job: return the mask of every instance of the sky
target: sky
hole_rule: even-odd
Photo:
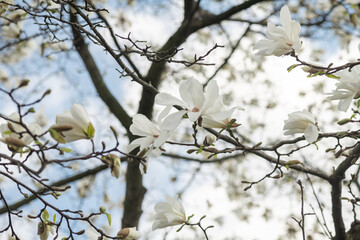
[[[149,237],[144,239],[162,239],[163,233],[168,233],[167,239],[185,239],[194,235],[192,229],[184,228],[180,233],[176,233],[177,226],[152,232],[151,227],[154,214],[153,207],[157,201],[164,200],[166,195],[174,196],[185,187],[187,182],[191,179],[197,167],[202,168],[181,198],[188,215],[195,214],[194,220],[206,215],[204,224],[215,225],[209,232],[212,239],[274,239],[284,231],[286,222],[290,221],[284,209],[299,213],[297,196],[289,200],[285,196],[298,186],[293,182],[276,190],[266,192],[261,200],[253,201],[253,197],[263,188],[270,187],[273,180],[266,181],[247,193],[240,191],[237,201],[229,200],[227,185],[221,184],[229,181],[223,173],[233,164],[237,170],[237,162],[233,161],[222,166],[189,164],[183,161],[176,161],[160,157],[149,161],[149,170],[144,179],[145,185],[149,190],[146,196],[143,209],[145,213],[141,221],[141,231]],[[234,113],[242,125],[239,129],[239,133],[253,132],[252,138],[255,142],[264,140],[264,144],[287,138],[282,133],[283,122],[290,112],[300,110],[315,102],[312,110],[315,115],[319,122],[330,123],[334,117],[320,107],[334,108],[336,102],[326,102],[324,93],[331,91],[335,85],[335,80],[323,78],[307,78],[303,70],[295,69],[289,73],[285,69],[295,61],[289,57],[268,57],[264,67],[265,71],[253,79],[246,79],[241,83],[226,84],[220,79],[229,77],[227,73],[220,73],[216,78],[224,95],[235,89],[236,93],[229,102],[229,106],[240,105],[244,110]],[[94,89],[89,85],[87,75],[79,71],[81,64],[75,61],[77,56],[69,55],[75,60],[66,65],[69,82],[60,81],[65,77],[57,74],[49,76],[54,67],[39,76],[36,72],[31,75],[31,87],[35,89],[38,84],[42,84],[40,90],[51,88],[53,92],[42,106],[45,111],[51,126],[56,114],[69,108],[74,101],[84,104],[95,125],[98,143],[109,131],[101,126],[113,124],[120,130],[120,126],[110,114],[105,118],[97,113],[105,108],[99,99],[94,98]],[[177,6],[155,15],[149,11],[137,12],[127,11],[126,15],[131,21],[131,34],[136,39],[145,40],[159,47],[181,21],[179,14],[173,19]],[[109,171],[102,172],[96,178],[96,182],[92,189],[93,194],[81,200],[79,204],[90,210],[97,209],[103,202],[102,194],[105,189],[109,189],[111,212],[113,218],[112,233],[117,233],[122,210],[117,201],[123,198],[125,189],[124,184],[125,166],[119,180],[112,178]],[[101,68],[115,96],[126,103],[126,107],[131,114],[135,114],[140,86],[125,79],[119,79],[115,64],[102,54]],[[324,47],[321,43],[313,45],[313,41],[304,40],[302,57],[309,60],[314,47],[322,46],[327,53],[322,63],[340,63],[350,59],[358,58],[359,54],[357,47],[360,39],[354,39],[349,47],[350,51],[346,49],[341,50],[335,42]],[[258,159],[250,157],[242,161],[243,170],[248,172],[249,179],[254,181],[272,168]],[[163,84],[160,89],[178,96],[176,73],[170,79],[168,84]],[[263,219],[264,207],[270,206],[279,219],[267,222]],[[242,53],[238,51],[231,62],[233,66],[244,66]],[[16,222],[17,229],[21,229],[23,236],[35,231],[30,224],[23,228],[21,222]],[[210,62],[221,64],[220,56],[225,54],[220,50],[208,57]],[[82,153],[89,149],[89,145],[82,141],[72,146]],[[314,95],[312,83],[316,81],[323,84],[322,91]],[[192,54],[197,47],[184,44],[184,54]],[[269,112],[265,107],[270,100],[274,100],[278,107]],[[216,42],[221,44],[221,38],[214,37],[207,45],[198,50],[204,50]],[[68,201],[73,201],[76,196],[76,185],[67,196]],[[93,161],[75,165],[80,171],[85,163],[87,167],[97,164]],[[246,206],[251,203],[259,205],[252,211],[246,212]],[[6,105],[1,113],[8,114],[12,112],[12,108]],[[98,48],[91,48],[92,52],[99,56],[103,51]],[[236,26],[229,26],[230,33],[238,33]],[[120,35],[127,35],[128,30],[118,29]],[[55,175],[58,169],[46,171],[46,174]],[[349,113],[339,113],[338,118],[347,117]],[[317,154],[316,148],[309,148],[310,154]],[[169,180],[175,177],[181,180],[174,184]],[[264,128],[256,126],[265,120],[266,124]],[[243,48],[251,49],[250,43],[244,43]],[[327,124],[325,130],[331,130],[335,127]],[[258,102],[255,106],[250,104],[256,97]],[[100,223],[106,225],[106,220],[99,218]],[[143,62],[143,69],[147,68],[150,64]],[[106,143],[111,144],[111,138],[105,138]],[[263,84],[265,76],[270,84]],[[6,151],[3,143],[0,147],[1,151]],[[195,78],[205,79],[200,73]],[[332,163],[328,163],[326,167],[331,170]],[[237,190],[243,189],[244,185],[239,185]],[[39,206],[33,203],[29,208]],[[248,221],[243,220],[250,213]],[[87,184],[85,179],[79,184]],[[257,231],[260,225],[263,231]],[[0,240],[7,239],[1,235]],[[300,92],[307,93],[303,97]],[[307,211],[311,210],[308,204]]]

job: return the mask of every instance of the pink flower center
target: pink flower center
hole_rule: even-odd
[[[195,107],[190,111],[193,112],[199,112],[201,110],[199,108]]]

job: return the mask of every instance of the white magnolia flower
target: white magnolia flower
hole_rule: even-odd
[[[283,129],[285,131],[284,135],[289,135],[299,133],[304,133],[305,139],[310,143],[312,143],[316,141],[319,135],[319,131],[315,119],[312,114],[307,111],[308,110],[305,110],[301,111],[297,111],[292,113],[288,115],[288,120],[286,120]]]
[[[121,171],[121,163],[120,158],[114,158],[113,161],[113,165],[111,167],[111,172],[112,176],[117,177],[115,178],[119,178]]]
[[[161,123],[161,128],[167,130],[173,130],[178,126],[184,114],[186,114],[192,122],[197,121],[200,116],[202,117],[206,116],[212,118],[216,121],[220,121],[228,118],[232,113],[234,109],[227,111],[219,110],[223,105],[221,98],[219,95],[219,88],[216,81],[210,81],[204,92],[203,87],[201,83],[193,78],[180,83],[179,92],[182,100],[179,99],[167,93],[158,93],[155,98],[155,103],[167,107],[159,114],[159,120],[163,119],[170,111],[172,107],[176,105],[182,107],[183,109],[167,116]]]
[[[28,133],[26,133],[26,129],[22,126],[13,122],[9,121],[9,122],[0,125],[0,130],[2,137],[0,140],[1,141],[9,145],[14,145],[15,147],[19,147],[26,146],[30,144],[34,141],[33,137]],[[40,135],[42,132],[42,128],[36,123],[32,123],[28,125],[27,126],[28,130],[34,135]],[[14,121],[19,122],[20,118],[18,113],[12,113],[8,118]]]
[[[155,216],[155,220],[152,226],[152,230],[164,228],[170,226],[182,224],[186,221],[186,216],[184,208],[181,201],[177,196],[173,198],[167,195],[166,202],[160,202],[156,204],[154,209],[155,209],[156,214]]]
[[[117,236],[119,236],[124,240],[136,240],[141,238],[142,234],[138,231],[137,232],[136,227],[131,227],[133,228],[124,228],[120,230],[117,234]]]
[[[15,5],[14,0],[1,0],[0,7],[0,15],[6,10],[11,6],[9,5],[14,5],[14,3]]]
[[[337,74],[340,78],[338,83],[336,83],[336,89],[332,91],[333,92],[328,94],[332,95],[326,99],[331,100],[339,100],[338,107],[339,111],[347,111],[351,103],[354,98],[359,98],[360,96],[360,67],[356,66],[349,72],[348,70],[344,70],[340,72]]]
[[[1,30],[1,34],[2,36],[5,41],[9,41],[13,39],[17,39],[20,36],[22,27],[20,23],[9,23],[9,24],[2,26]]]
[[[213,144],[217,141],[217,137],[216,136],[212,134],[209,134],[205,136],[203,143],[204,146],[209,146]]]
[[[291,19],[289,8],[287,6],[283,6],[280,12],[280,19],[282,26],[275,26],[273,23],[269,22],[267,26],[266,37],[268,39],[263,39],[257,42],[254,46],[254,50],[258,50],[257,55],[269,56],[270,55],[281,56],[289,53],[293,51],[298,54],[302,43],[299,37],[300,36],[301,28],[300,24],[294,20]]]
[[[89,119],[88,114],[82,105],[78,104],[73,104],[70,110],[56,116],[56,125],[52,126],[53,129],[60,125],[65,125],[72,126],[72,130],[62,131],[60,133],[61,137],[63,137],[66,142],[70,142],[75,141],[81,139],[88,139],[93,137],[94,130],[92,125]]]
[[[150,154],[153,156],[159,156],[161,153],[160,147],[165,143],[169,136],[169,132],[161,130],[154,124],[145,116],[141,114],[136,114],[133,118],[132,123],[130,127],[131,134],[142,137],[136,139],[129,144],[128,148],[128,152],[130,152],[134,149],[138,147],[140,148],[140,152],[146,151],[146,156]]]
[[[37,235],[38,234],[40,238],[40,240],[47,240],[51,232],[52,235],[54,235],[54,229],[52,225],[44,223],[45,222],[39,222],[38,227],[38,231]]]

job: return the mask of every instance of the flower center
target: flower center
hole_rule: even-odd
[[[193,112],[199,112],[201,110],[199,108],[195,107],[190,111]]]

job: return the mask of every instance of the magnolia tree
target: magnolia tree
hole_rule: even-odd
[[[273,1],[251,0],[241,2],[216,0],[212,1],[189,0],[179,1],[123,1],[11,0],[0,0],[1,97],[0,208],[1,213],[0,230],[1,238],[20,239],[38,238],[43,239],[165,239],[167,235],[174,239],[246,239],[249,235],[241,223],[248,221],[252,213],[261,210],[263,220],[278,221],[278,207],[290,201],[295,203],[295,211],[279,208],[288,215],[280,217],[286,224],[274,231],[279,239],[360,239],[360,224],[358,218],[360,200],[359,163],[360,146],[357,140],[359,134],[360,60],[344,60],[339,66],[329,62],[325,50],[337,49],[339,43],[347,48],[360,33],[356,30],[360,5],[357,1]],[[303,102],[288,101],[293,106],[287,117],[271,119],[264,113],[279,110],[274,99],[282,94],[265,95],[275,90],[267,78],[266,62],[280,58],[290,62],[279,67],[290,75],[296,71],[304,79],[311,76],[314,83],[329,83],[331,90]],[[208,206],[209,212],[191,207],[199,198],[191,188],[192,184],[210,196],[208,189],[226,195],[229,202],[236,203],[233,211],[238,218],[237,223],[227,221],[226,204],[211,199],[201,204]],[[159,174],[171,178],[156,184],[157,188],[150,184]],[[211,216],[210,209],[217,206],[224,215]],[[161,20],[166,30],[157,32],[160,25],[152,19]],[[137,35],[132,35],[138,25],[145,25]],[[257,91],[258,79],[267,91]],[[265,228],[266,223],[255,223],[258,230]],[[360,50],[352,48],[349,54],[359,55]],[[205,176],[202,166],[207,166],[211,173]],[[260,111],[259,99],[265,103]],[[328,44],[326,49],[315,43]],[[283,124],[280,130],[275,127],[277,123]],[[256,112],[255,117],[250,114],[253,108]],[[167,167],[157,167],[161,162]],[[147,198],[156,199],[145,203]]]

